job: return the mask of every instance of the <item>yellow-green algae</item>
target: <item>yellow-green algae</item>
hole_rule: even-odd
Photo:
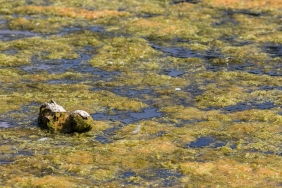
[[[281,49],[281,4],[279,0],[236,1],[232,0],[204,0],[196,4],[156,0],[152,1],[123,0],[103,1],[54,0],[42,1],[8,1],[2,0],[0,4],[1,19],[7,21],[0,28],[33,32],[34,36],[22,37],[11,40],[1,40],[0,45],[0,116],[1,120],[22,125],[0,130],[0,187],[121,187],[164,187],[168,181],[170,187],[273,187],[281,185],[282,180],[281,161],[282,145],[281,126],[282,121],[280,107],[282,103],[281,82],[281,55],[271,56],[265,49],[265,45],[273,45]],[[122,127],[123,122],[105,120],[95,121],[93,130],[88,133],[69,135],[55,135],[32,125],[31,121],[37,118],[39,105],[54,98],[69,111],[82,109],[92,114],[104,112],[109,115],[114,115],[116,110],[126,112],[139,112],[144,108],[156,107],[162,113],[161,117],[138,121]],[[119,72],[109,79],[102,79],[99,75],[69,69],[59,74],[46,71],[27,73],[21,67],[37,64],[44,60],[77,59],[85,47],[90,47],[92,56],[89,62],[94,68]],[[218,51],[222,54],[209,60],[204,57],[190,57],[184,58],[174,57],[152,48],[152,43],[167,47],[175,47],[188,48],[202,54],[210,50]],[[212,136],[226,144],[220,147],[189,148],[188,143],[207,136]],[[112,91],[118,87],[132,88],[138,91],[151,90],[140,97],[123,96]],[[167,177],[152,172],[159,169],[165,169],[182,174],[176,181],[172,175]],[[254,105],[249,109],[244,109],[227,111],[226,108],[237,104]],[[95,139],[98,134],[113,138],[113,142],[102,144]],[[182,70],[184,75],[177,77],[169,76],[166,70]],[[92,32],[89,27],[99,25],[105,32]],[[266,109],[258,106],[265,103],[271,103],[273,107]],[[105,131],[115,127],[114,136],[107,135]],[[51,84],[55,80],[67,80],[61,84]],[[260,74],[251,74],[256,67],[261,70]],[[64,28],[70,28],[70,33],[59,32]],[[236,70],[233,66],[243,66],[242,70]],[[280,73],[273,77],[271,72]],[[71,28],[80,28],[72,32]],[[138,125],[140,130],[134,133]],[[37,57],[35,63],[32,57]]]

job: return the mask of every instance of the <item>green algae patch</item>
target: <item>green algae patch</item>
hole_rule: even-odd
[[[197,106],[201,108],[208,107],[224,107],[232,105],[234,105],[239,102],[241,102],[245,94],[241,91],[241,88],[236,87],[230,88],[226,89],[228,90],[218,89],[216,85],[208,85],[209,89],[200,96],[197,97]]]
[[[21,80],[21,76],[23,75],[20,75],[22,72],[16,69],[12,68],[1,68],[0,71],[0,80],[1,80],[0,82],[8,83],[12,83],[19,82]],[[12,78],[14,79],[11,79]]]
[[[79,109],[83,109],[89,112],[103,111],[107,107],[111,108],[110,109],[139,111],[143,108],[148,106],[137,99],[131,99],[124,97],[116,95],[113,93],[104,90],[95,92],[89,91],[89,87],[81,84],[68,85],[68,84],[55,85],[43,84],[39,83],[34,85],[30,85],[29,83],[19,85],[12,87],[16,88],[17,92],[9,92],[9,95],[2,95],[1,103],[3,104],[1,109],[5,110],[12,110],[18,106],[29,103],[34,101],[42,103],[46,101],[50,100],[50,98],[56,98],[60,99],[62,105],[66,107],[69,111],[73,111]],[[69,95],[69,98],[64,100],[64,95]],[[27,91],[33,91],[31,92],[25,92]],[[72,100],[68,99],[71,97]]]
[[[40,186],[49,187],[63,187],[61,188],[75,187],[76,184],[73,182],[71,177],[67,177],[61,176],[61,177],[49,175],[48,176],[40,177],[32,177],[18,178],[14,178],[9,182],[13,182],[16,184],[14,184],[15,186],[24,187],[42,187]]]
[[[141,2],[136,0],[90,1],[73,0],[21,1],[0,3],[0,11],[3,15],[1,23],[2,32],[0,46],[0,99],[0,180],[0,187],[119,187],[123,185],[127,187],[226,187],[248,187],[252,186],[275,187],[281,185],[281,125],[282,119],[280,106],[282,102],[281,83],[281,6],[279,1],[259,0],[254,1],[216,0],[204,0],[197,3],[158,0],[152,1],[146,0]],[[86,119],[78,115],[74,117],[78,132],[91,124],[92,130],[78,134],[55,134],[35,126],[40,104],[53,98],[70,112],[81,108],[98,118],[86,124],[81,123]],[[145,108],[154,108],[162,115],[148,119],[134,119],[133,114],[140,112]],[[52,73],[53,68],[71,65],[71,67]],[[57,114],[53,120],[67,118],[62,114]],[[174,51],[160,51],[155,45]],[[129,124],[122,121],[127,118],[133,121]],[[99,118],[100,113],[108,119]],[[51,66],[46,71],[44,66]],[[37,71],[36,67],[44,67]],[[208,143],[199,144],[203,140]]]
[[[15,30],[27,30],[38,33],[55,33],[61,30],[63,26],[67,26],[73,24],[73,20],[67,19],[63,19],[59,17],[55,17],[51,19],[51,18],[44,20],[40,18],[30,18],[28,19],[24,17],[19,17],[21,18],[13,18],[9,19],[9,28]]]
[[[106,17],[119,16],[125,16],[130,14],[126,12],[121,12],[113,10],[100,10],[92,11],[85,9],[76,8],[72,7],[68,7],[50,6],[26,6],[22,7],[18,7],[13,10],[19,13],[34,14],[45,14],[50,15],[48,14],[55,15],[69,17],[76,18],[95,19]]]
[[[111,71],[116,70],[122,70],[124,71],[129,69],[127,68],[132,68],[139,67],[142,62],[148,62],[153,55],[157,55],[160,53],[151,48],[151,47],[147,41],[141,38],[137,38],[131,37],[133,38],[121,37],[116,37],[112,38],[103,40],[104,45],[96,51],[99,53],[92,59],[90,63],[95,67]]]
[[[66,42],[68,40],[60,41],[56,39],[58,39],[57,37],[53,37],[46,39],[44,39],[40,37],[31,37],[29,38],[15,40],[7,42],[3,45],[2,50],[16,50],[19,52],[12,56],[10,55],[2,54],[3,58],[3,64],[20,65],[26,64],[31,62],[30,61],[31,57],[37,55],[40,57],[44,52],[43,58],[48,59],[59,59],[64,58],[69,59],[73,59],[78,57],[78,55],[74,50],[74,46],[71,45]]]
[[[224,185],[228,184],[229,186],[236,187],[247,186],[251,184],[258,186],[266,186],[270,185],[275,186],[275,180],[279,179],[280,170],[278,168],[272,169],[267,169],[257,163],[260,159],[253,159],[251,163],[249,164],[239,162],[239,161],[227,159],[224,158],[217,161],[200,163],[194,162],[189,162],[180,164],[180,168],[185,174],[189,174],[191,178],[190,181],[193,181],[195,186],[200,185],[198,182],[200,178],[204,178],[208,185],[219,184]],[[261,179],[262,177],[269,179],[269,183],[267,183]],[[214,178],[215,174],[218,178]],[[277,159],[275,156],[273,159]]]
[[[0,54],[0,66],[17,66],[27,64],[29,64],[29,60],[31,60],[27,57],[26,57],[22,54],[18,54],[11,56],[13,55]]]
[[[175,37],[175,35],[182,38],[193,38],[193,37],[198,31],[198,27],[191,24],[189,20],[186,20],[185,24],[184,24],[177,19],[176,18],[168,19],[165,17],[159,16],[159,17],[148,19],[141,18],[137,20],[134,20],[128,24],[128,32],[133,33],[135,33],[141,36],[146,36],[151,38],[149,39],[171,39],[172,36]]]
[[[256,1],[252,1],[244,0],[239,2],[235,0],[210,0],[212,1],[208,0],[206,1],[209,2],[213,5],[217,7],[232,8],[236,8],[247,9],[251,8],[256,9],[271,9],[282,8],[281,4],[280,4],[279,0],[272,0],[274,1],[268,0],[262,1],[260,0]]]

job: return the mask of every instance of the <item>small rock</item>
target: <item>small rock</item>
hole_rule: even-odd
[[[41,138],[36,141],[40,142],[43,142],[49,140],[51,138],[45,137]]]
[[[74,132],[86,132],[91,130],[92,129],[93,121],[92,117],[86,112],[81,110],[77,110],[71,114],[70,117],[69,116],[71,126]]]
[[[86,119],[91,116],[85,111],[81,110],[77,110],[72,113],[74,114],[78,114],[82,117]]]

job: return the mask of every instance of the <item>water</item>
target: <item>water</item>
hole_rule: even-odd
[[[5,67],[0,65],[1,97],[0,146],[4,154],[0,158],[1,167],[3,174],[14,169],[13,175],[2,175],[0,186],[12,186],[23,185],[43,187],[65,185],[71,187],[79,186],[116,187],[120,185],[142,187],[170,187],[189,186],[192,182],[195,187],[213,187],[221,184],[236,187],[262,186],[273,187],[281,182],[279,178],[281,155],[281,78],[282,74],[281,67],[282,50],[280,38],[281,9],[257,7],[261,0],[249,10],[248,3],[243,7],[230,1],[223,6],[207,5],[206,1],[190,0],[180,0],[139,3],[128,1],[126,5],[119,1],[114,1],[110,4],[101,1],[93,4],[89,1],[81,2],[75,0],[62,2],[62,6],[71,8],[60,12],[53,12],[52,7],[57,7],[54,3],[45,1],[39,2],[27,1],[20,4],[9,3],[11,10],[3,10],[8,20],[0,20],[1,53],[11,55],[31,54],[30,64]],[[74,101],[82,101],[91,112],[93,119],[103,127],[88,134],[54,135],[37,127],[37,118],[40,105],[55,96],[64,101],[70,109]],[[46,52],[29,50],[21,47],[33,45],[23,39],[32,37],[46,39],[56,37],[64,42],[80,56],[72,59],[45,59]],[[137,100],[148,106],[140,111],[121,110],[111,109],[110,113],[99,110],[111,108],[107,100],[115,102],[114,96],[121,96],[127,101]],[[32,32],[32,24],[24,26],[15,21],[22,16],[33,23],[42,18],[52,26],[59,26],[48,34],[36,33]],[[37,82],[60,92],[60,86],[67,90],[71,88],[79,88],[76,95],[58,94],[36,88]],[[68,36],[82,37],[88,33],[86,43],[70,42]],[[95,98],[94,91],[104,91],[115,93],[108,97]],[[52,78],[52,75],[58,76],[67,72],[75,73],[79,78],[66,77],[59,79]],[[102,17],[88,19],[84,16],[93,16],[97,9]],[[12,29],[11,22],[18,23],[20,27]],[[155,67],[146,68],[150,62],[155,62]],[[49,176],[52,176],[52,185],[47,185]],[[34,5],[32,11],[27,11],[28,5]],[[6,145],[12,145],[12,150],[5,150]],[[53,32],[58,28],[63,28],[58,33]],[[198,46],[200,50],[187,46]],[[103,10],[118,11],[109,13]],[[124,60],[125,65],[117,64]],[[120,12],[127,15],[118,16]],[[47,78],[39,79],[48,74]],[[25,166],[33,167],[28,170]]]
[[[0,128],[8,128],[13,126],[8,122],[0,121]]]
[[[161,116],[163,114],[159,112],[158,112],[156,108],[147,108],[149,109],[145,109],[141,112],[120,112],[116,111],[116,115],[107,115],[103,113],[90,114],[95,120],[105,120],[120,121],[126,124],[128,124],[136,122],[143,119],[151,119],[155,117],[157,118]]]

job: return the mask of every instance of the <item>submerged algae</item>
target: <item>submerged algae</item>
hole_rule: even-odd
[[[281,185],[281,108],[281,77],[279,49],[281,42],[280,32],[281,14],[279,1],[238,1],[204,0],[194,4],[190,1],[174,4],[170,1],[155,0],[157,1],[115,0],[110,2],[99,0],[94,2],[73,0],[61,1],[54,0],[42,1],[25,1],[9,2],[3,1],[0,5],[0,12],[5,20],[1,26],[5,30],[10,29],[25,30],[35,35],[17,37],[7,36],[1,43],[0,79],[1,87],[0,116],[1,120],[18,126],[0,129],[0,153],[3,154],[0,160],[0,186],[33,187],[37,186],[60,187],[110,187],[129,186],[152,187],[169,186],[182,187],[219,186],[242,187],[257,186],[272,187]],[[39,104],[55,97],[67,110],[86,109],[94,119],[94,130],[87,133],[69,135],[53,135],[32,125],[33,117],[37,117]],[[155,113],[140,119],[144,109],[153,109]],[[38,70],[32,69],[26,70],[26,66],[50,66],[50,68]],[[95,120],[95,114],[104,114],[107,118]],[[98,136],[106,137],[110,142],[99,142]],[[58,71],[51,72],[63,65],[71,65]],[[123,122],[126,117],[132,117],[130,122]],[[182,56],[193,51],[194,56]],[[90,29],[96,26],[103,29]],[[181,71],[173,74],[169,71]],[[161,48],[154,48],[154,44]]]

